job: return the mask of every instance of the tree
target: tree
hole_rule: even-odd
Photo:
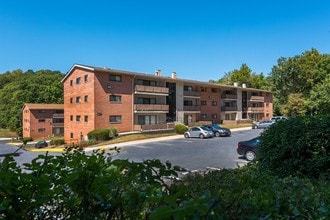
[[[265,76],[261,73],[262,74],[257,74],[253,72],[252,71],[246,64],[242,64],[239,70],[234,70],[227,73],[220,79],[219,78],[218,83],[230,85],[232,85],[235,83],[242,85],[243,83],[247,84],[248,87],[250,87],[258,89],[266,89],[267,87],[267,82]]]
[[[315,114],[319,114],[330,115],[330,75],[328,75],[324,82],[317,85],[311,90],[310,97],[308,101],[307,100],[308,105],[311,110],[311,112]]]
[[[284,105],[282,107],[281,111],[284,115],[289,116],[295,116],[304,115],[306,112],[306,101],[303,95],[304,94],[298,93],[291,93],[293,94],[289,94],[287,103]]]

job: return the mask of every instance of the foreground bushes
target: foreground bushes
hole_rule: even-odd
[[[186,125],[182,124],[178,123],[180,124],[176,124],[175,126],[175,130],[177,134],[184,134],[187,130],[188,132],[188,127]]]
[[[218,219],[263,218],[276,219],[280,218],[325,219],[330,218],[330,185],[327,181],[304,179],[292,177],[280,179],[258,170],[256,163],[240,169],[213,171],[208,173],[191,174],[181,180],[172,181],[167,177],[177,177],[180,169],[168,163],[162,163],[158,160],[147,160],[139,163],[126,160],[112,160],[110,156],[99,151],[87,156],[81,149],[68,149],[67,152],[57,157],[47,155],[40,155],[30,163],[22,170],[11,157],[6,157],[0,167],[0,218],[13,219]]]
[[[330,116],[318,116],[316,117],[306,116],[304,117],[296,117],[290,118],[286,121],[276,123],[261,135],[261,145],[259,149],[259,166],[261,170],[266,170],[282,178],[287,177],[292,175],[296,176],[312,178],[325,178],[330,180]]]

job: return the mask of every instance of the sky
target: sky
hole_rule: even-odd
[[[58,0],[54,1],[40,0],[0,0],[0,73],[20,69],[24,71],[46,69],[67,73],[74,64],[79,64],[152,74],[159,69],[164,76],[170,76],[172,72],[176,72],[178,78],[206,81],[220,79],[227,73],[240,68],[242,64],[247,64],[254,73],[268,75],[280,57],[286,58],[299,55],[314,48],[323,54],[330,54],[330,1],[326,0],[218,0],[95,0]]]

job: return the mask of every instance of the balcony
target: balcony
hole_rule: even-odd
[[[134,124],[134,130],[137,131],[144,131],[161,130],[170,130],[175,128],[175,124],[173,123],[163,123],[159,124],[154,124],[142,125]]]
[[[163,87],[149,86],[139,85],[135,85],[135,94],[146,94],[163,95],[168,95],[169,93],[169,88]]]
[[[250,99],[251,102],[264,102],[264,97],[262,96],[251,96]]]
[[[137,112],[153,111],[164,112],[168,112],[169,110],[169,105],[161,104],[134,104],[134,111]]]
[[[221,99],[224,99],[237,100],[237,94],[221,94]]]
[[[184,97],[195,98],[200,98],[201,94],[200,92],[196,91],[183,91],[183,95]]]
[[[226,111],[237,111],[237,107],[221,107],[221,111],[225,112]]]
[[[195,106],[183,106],[183,110],[186,111],[192,111],[196,112],[196,111],[200,112],[200,106],[199,106],[193,105]]]
[[[248,107],[243,110],[248,110],[246,111],[256,113],[260,113],[264,112],[264,107]]]

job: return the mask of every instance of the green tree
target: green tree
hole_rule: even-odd
[[[269,79],[271,83],[271,88],[273,92],[274,96],[274,101],[275,109],[287,109],[289,106],[283,107],[288,104],[288,99],[290,94],[301,94],[301,98],[308,99],[310,94],[311,90],[320,83],[322,83],[326,76],[330,74],[330,56],[321,54],[315,49],[305,52],[301,55],[297,55],[293,57],[287,58],[282,57],[278,59],[278,64],[272,68]],[[306,109],[302,112],[308,113],[310,108],[306,105]]]
[[[282,107],[281,111],[284,115],[289,116],[295,116],[304,115],[306,112],[306,101],[303,95],[304,94],[298,93],[291,93],[293,94],[289,94],[287,103],[284,105]]]
[[[63,86],[60,80],[65,76],[58,71],[42,70],[35,72],[31,70],[24,72],[21,70],[13,70],[15,71],[3,73],[0,77],[0,128],[9,128],[13,131],[20,133],[22,125],[22,108],[25,103],[63,103]]]
[[[317,85],[311,90],[310,96],[308,102],[307,100],[308,105],[311,110],[312,113],[319,114],[330,115],[330,75],[328,75],[324,82]]]
[[[230,85],[232,85],[235,83],[237,83],[241,85],[244,83],[249,87],[259,89],[265,89],[269,86],[268,85],[267,81],[263,73],[257,74],[252,71],[246,64],[242,64],[240,68],[241,69],[236,70],[236,69],[225,74],[222,78],[218,80],[218,83]]]

